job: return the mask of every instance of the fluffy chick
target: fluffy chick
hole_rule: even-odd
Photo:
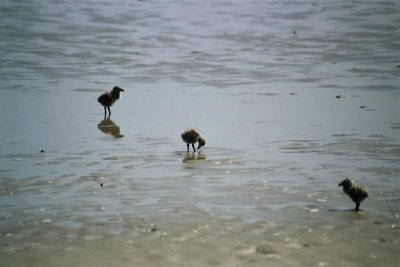
[[[114,86],[112,90],[108,92],[106,92],[100,95],[97,100],[104,108],[105,115],[104,115],[105,117],[107,113],[106,108],[108,109],[109,115],[110,117],[111,113],[110,108],[120,97],[120,92],[125,90],[117,86]]]
[[[197,141],[199,144],[197,148],[198,149],[206,144],[206,140],[199,130],[195,128],[188,128],[190,129],[186,129],[181,135],[182,140],[187,144],[187,150],[189,153],[189,145],[191,144],[194,151],[196,151],[196,150],[194,145]]]
[[[359,211],[359,208],[362,201],[369,197],[369,193],[366,188],[356,183],[352,180],[348,178],[345,178],[342,182],[338,184],[338,186],[342,186],[343,188],[344,193],[348,195],[356,204],[355,211]]]

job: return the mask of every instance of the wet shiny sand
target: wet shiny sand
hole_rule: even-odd
[[[217,4],[212,1],[158,2],[149,1],[125,2],[69,3],[25,1],[21,2],[5,1],[0,4],[2,21],[0,112],[0,266],[204,266],[398,266],[400,235],[399,136],[400,120],[398,103],[400,98],[398,58],[399,34],[397,29],[399,5],[394,2],[294,2],[235,1]],[[372,196],[362,204],[363,212],[353,212],[354,205],[337,185],[347,175],[367,186]],[[197,153],[186,153],[186,146],[180,139],[180,132],[187,127],[200,127],[207,137],[207,145]],[[104,118],[103,109],[96,101],[98,95],[117,83],[126,92],[114,107],[110,119]]]

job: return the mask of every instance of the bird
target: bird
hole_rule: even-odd
[[[192,147],[195,153],[196,150],[194,145],[197,141],[199,144],[197,150],[206,144],[206,140],[199,130],[196,128],[189,128],[185,130],[181,135],[182,140],[187,144],[187,152],[189,152],[189,145],[192,144]]]
[[[345,178],[345,179],[341,181],[338,185],[338,186],[342,186],[343,188],[344,193],[348,195],[356,204],[355,211],[359,211],[360,209],[359,208],[362,201],[369,197],[369,193],[367,189],[361,185],[358,184],[352,180],[348,178]]]
[[[114,86],[112,90],[108,92],[106,92],[100,95],[97,100],[104,108],[105,116],[104,114],[105,118],[107,113],[106,108],[107,108],[109,113],[109,117],[111,114],[110,107],[120,98],[120,94],[121,90],[122,92],[125,90],[117,86]]]

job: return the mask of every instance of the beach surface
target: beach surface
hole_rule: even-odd
[[[15,1],[0,2],[0,266],[398,266],[400,259],[400,58],[399,3],[395,1],[174,1]],[[370,196],[361,206],[361,212],[354,212],[355,205],[338,185],[347,176],[368,188]],[[187,127],[199,127],[208,143],[197,152],[188,152],[179,135]],[[104,119],[104,109],[96,100],[99,95],[115,86],[123,87],[122,98],[111,107],[112,116]]]

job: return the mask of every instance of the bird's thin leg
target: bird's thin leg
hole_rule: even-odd
[[[104,106],[104,120],[106,117],[107,111],[106,110],[106,106]]]
[[[109,115],[111,115],[110,106],[107,106],[109,113]]]
[[[193,142],[192,147],[195,153],[196,150]]]
[[[187,144],[187,152],[189,152],[189,144]]]
[[[359,211],[359,207],[361,203],[360,202],[356,202],[356,204],[355,211]]]

